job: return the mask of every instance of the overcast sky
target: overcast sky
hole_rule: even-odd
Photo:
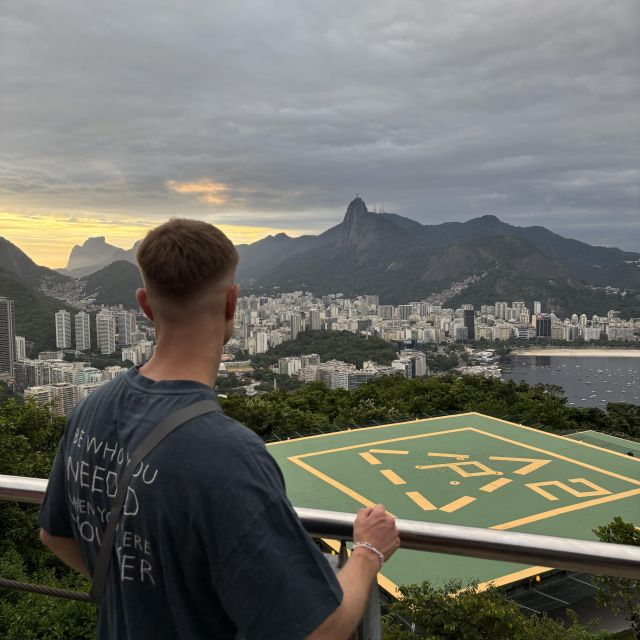
[[[358,191],[369,204],[426,223],[461,220],[491,213],[514,225],[539,225],[588,242],[640,251],[640,4],[635,0],[448,0],[388,1],[308,0],[54,1],[3,2],[0,80],[0,233],[52,265],[82,235],[104,235],[115,244],[126,247],[148,227],[174,214],[203,218],[227,228],[236,241],[252,240],[280,228],[294,234],[319,232],[340,221],[348,203]]]

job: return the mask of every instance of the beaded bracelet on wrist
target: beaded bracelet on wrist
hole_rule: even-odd
[[[385,561],[384,555],[373,545],[365,541],[358,541],[353,544],[353,549],[360,547],[365,548],[371,551],[378,557],[379,563],[381,569]]]

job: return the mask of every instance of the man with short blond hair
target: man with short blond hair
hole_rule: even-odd
[[[219,410],[189,420],[174,431],[142,460],[134,471],[118,525],[99,621],[98,637],[104,639],[181,638],[332,639],[348,638],[362,614],[369,591],[382,560],[393,553],[399,544],[395,521],[380,506],[359,511],[354,524],[354,538],[360,542],[338,578],[302,527],[285,494],[283,475],[258,436]],[[93,575],[119,478],[134,450],[165,416],[203,400],[217,401],[213,389],[224,345],[231,336],[239,287],[233,282],[239,254],[221,231],[205,222],[174,219],[148,232],[136,255],[145,287],[136,292],[138,303],[156,328],[157,351],[143,367],[133,368],[83,400],[71,413],[51,475],[40,517],[41,539],[68,565],[88,576]]]

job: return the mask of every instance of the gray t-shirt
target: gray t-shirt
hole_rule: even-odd
[[[176,430],[143,460],[132,479],[118,531],[98,626],[99,639],[131,640],[182,638],[192,640],[208,638],[303,639],[341,604],[342,590],[331,568],[301,525],[286,496],[282,474],[258,435],[219,411],[191,420]],[[93,573],[105,524],[115,494],[118,477],[132,452],[161,419],[178,409],[198,401],[217,397],[209,387],[193,381],[154,381],[139,374],[135,367],[83,400],[70,415],[52,471],[39,522],[52,535],[77,538],[87,568]]]

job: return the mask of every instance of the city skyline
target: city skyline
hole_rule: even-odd
[[[112,3],[104,10],[109,29],[86,8],[69,2],[14,4],[5,11],[1,67],[4,158],[0,164],[0,232],[44,266],[62,267],[72,246],[91,236],[105,236],[110,243],[127,249],[149,228],[175,214],[204,219],[222,227],[235,242],[250,242],[281,230],[293,235],[318,232],[341,221],[344,201],[360,190],[371,204],[424,223],[433,224],[491,214],[517,226],[543,225],[562,235],[595,244],[638,251],[640,151],[638,5],[631,0],[610,5],[572,0],[561,3],[468,3],[365,5],[285,3],[274,7],[247,0],[221,10],[205,2],[189,0],[188,9]]]

